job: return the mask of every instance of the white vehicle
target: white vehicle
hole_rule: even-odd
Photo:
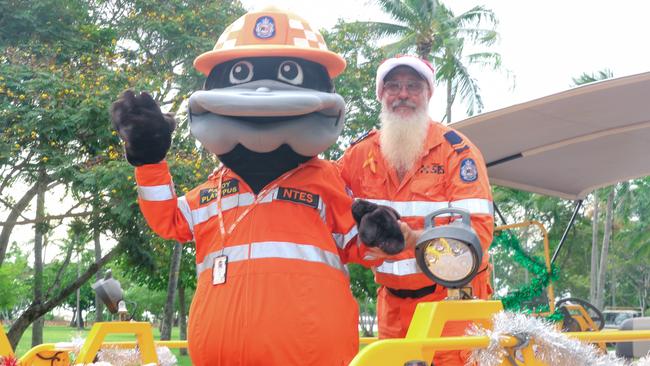
[[[603,312],[605,323],[604,327],[607,329],[618,329],[625,320],[629,319],[643,316],[642,308],[616,307],[606,307]]]

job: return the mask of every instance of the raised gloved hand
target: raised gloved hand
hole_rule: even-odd
[[[399,253],[404,249],[405,243],[405,239],[399,224],[399,214],[392,208],[375,204],[364,200],[355,200],[352,205],[352,213],[358,227],[359,235],[360,240],[369,247],[377,247],[387,254],[391,255]]]
[[[157,104],[149,94],[144,92],[137,96],[132,90],[126,90],[112,106],[111,113],[112,124],[124,142],[127,161],[134,166],[157,163],[163,160],[171,144],[171,135],[176,125],[172,114],[163,114]]]

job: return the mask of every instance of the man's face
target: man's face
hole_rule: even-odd
[[[384,87],[382,91],[381,99],[385,108],[388,108],[391,112],[405,117],[411,115],[420,108],[427,108],[431,94],[426,81],[414,70],[407,66],[399,66],[391,71],[384,80]]]

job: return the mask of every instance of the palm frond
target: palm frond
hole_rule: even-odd
[[[459,15],[454,18],[456,23],[460,25],[474,24],[478,24],[482,22],[486,22],[494,26],[498,25],[498,20],[496,16],[492,10],[485,8],[481,6],[477,6]]]
[[[456,76],[454,81],[458,88],[461,96],[461,100],[468,102],[467,103],[467,114],[471,116],[476,112],[480,113],[484,107],[480,93],[480,89],[476,80],[472,78],[465,66],[459,58],[453,58],[456,66]]]
[[[401,53],[409,53],[413,52],[415,43],[414,38],[416,37],[415,33],[412,33],[397,41],[382,47],[387,56],[387,57],[391,57]]]
[[[487,52],[480,52],[478,53],[474,53],[466,56],[468,61],[466,62],[469,64],[478,64],[482,66],[486,66],[490,67],[494,70],[500,69],[501,65],[501,56],[499,53]]]
[[[419,14],[410,7],[410,4],[397,0],[378,0],[378,3],[387,14],[392,18],[400,22],[407,24],[412,23],[414,19],[418,18]]]
[[[498,34],[495,30],[489,29],[465,28],[457,28],[457,34],[462,37],[471,39],[472,41],[476,42],[481,45],[490,46],[492,45],[499,39]]]
[[[373,22],[367,21],[363,22],[359,21],[360,22],[356,22],[348,23],[356,27],[362,27],[364,35],[370,38],[367,40],[377,40],[386,37],[401,36],[411,31],[408,27],[402,25],[382,22]]]

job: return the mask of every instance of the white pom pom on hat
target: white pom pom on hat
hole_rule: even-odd
[[[400,55],[384,60],[377,69],[376,84],[376,96],[379,101],[384,85],[384,80],[388,73],[397,67],[402,66],[407,66],[413,68],[428,84],[431,95],[433,95],[434,85],[434,69],[432,64],[428,61],[419,57],[410,55]]]

